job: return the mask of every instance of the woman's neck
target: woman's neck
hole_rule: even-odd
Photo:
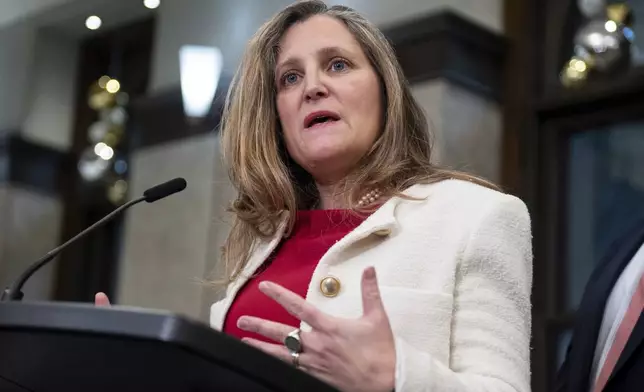
[[[319,195],[319,200],[317,208],[322,209],[343,209],[347,207],[343,197],[339,194],[337,184],[317,184],[316,183]]]

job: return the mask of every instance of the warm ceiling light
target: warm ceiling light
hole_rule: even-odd
[[[144,0],[143,2],[145,7],[151,9],[156,9],[160,4],[160,0]]]
[[[199,46],[188,45],[180,48],[180,81],[184,110],[187,117],[196,119],[203,118],[209,114],[218,85],[222,70],[223,64],[223,59],[221,50],[215,47]]]
[[[101,27],[102,22],[101,18],[95,15],[94,15],[87,17],[85,24],[88,29],[92,30],[96,30]]]
[[[110,79],[106,84],[106,89],[108,92],[113,94],[119,91],[120,87],[120,84],[118,80],[114,79]]]

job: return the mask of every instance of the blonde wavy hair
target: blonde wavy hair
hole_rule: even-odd
[[[441,169],[431,163],[431,137],[425,115],[413,97],[393,49],[384,35],[372,24],[352,9],[344,6],[327,6],[322,0],[296,2],[277,14],[260,28],[249,42],[228,94],[221,125],[221,145],[224,158],[229,168],[229,177],[238,194],[230,209],[234,216],[232,228],[222,248],[222,260],[225,267],[226,283],[235,280],[243,270],[258,240],[272,237],[280,224],[284,223],[284,212],[288,212],[287,232],[293,228],[297,209],[313,207],[319,198],[311,176],[292,160],[286,150],[276,106],[275,66],[281,38],[291,26],[317,15],[326,15],[341,21],[357,40],[380,79],[384,109],[383,129],[376,142],[338,189],[349,209],[361,214],[358,202],[365,190],[379,188],[385,197],[401,195],[408,186],[420,183],[432,183],[454,178],[472,181],[495,189],[493,184],[465,173]]]

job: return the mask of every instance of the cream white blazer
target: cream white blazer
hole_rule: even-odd
[[[411,186],[405,193],[423,200],[390,199],[359,226],[330,248],[319,262],[313,274],[306,297],[308,301],[326,313],[341,317],[356,318],[362,315],[361,290],[360,284],[362,271],[369,265],[376,268],[382,298],[395,336],[396,352],[396,392],[438,391],[469,392],[478,391],[530,391],[530,356],[532,257],[530,218],[525,204],[517,198],[461,180],[448,180],[436,184]],[[226,297],[211,306],[210,323],[213,328],[221,330],[226,313],[236,294],[248,278],[241,278],[228,286]],[[242,276],[250,276],[268,257],[283,237],[283,225],[274,238],[261,244],[251,258]],[[341,289],[337,297],[325,297],[320,290],[320,282],[330,275],[341,281]],[[310,330],[309,326],[303,323],[302,330]]]

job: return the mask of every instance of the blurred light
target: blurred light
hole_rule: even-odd
[[[627,3],[623,1],[618,3],[617,2],[610,2],[612,3],[616,3],[618,4],[610,4],[606,6],[606,15],[608,19],[617,23],[622,24],[630,24],[633,18],[633,13],[630,6],[624,3]]]
[[[612,20],[608,20],[607,22],[606,20],[605,27],[606,31],[611,32],[611,33],[616,31],[617,30],[617,26],[616,22]]]
[[[100,142],[95,145],[94,150],[95,154],[102,158],[102,159],[107,161],[111,159],[114,155],[114,151],[111,147],[106,144],[102,142]]]
[[[127,114],[125,110],[121,107],[114,107],[107,115],[107,117],[112,124],[119,125],[121,126],[125,124],[127,120]]]
[[[580,57],[584,57],[589,55],[589,53],[583,46],[579,45],[575,45],[574,48],[574,52],[576,56]]]
[[[114,79],[110,79],[107,83],[106,85],[106,89],[108,92],[113,94],[119,91],[120,87],[120,83],[118,80]]]
[[[580,60],[572,60],[575,62],[572,65],[575,70],[582,73],[587,70],[587,66],[585,62]]]
[[[119,137],[113,132],[108,132],[103,139],[103,142],[109,146],[113,146],[117,144],[119,140]]]
[[[114,164],[114,169],[117,174],[122,175],[126,172],[128,167],[127,162],[126,162],[123,160],[117,160]]]
[[[622,31],[624,36],[627,40],[631,42],[634,40],[635,36],[634,32],[631,28],[627,27],[624,27]]]
[[[102,121],[98,121],[91,124],[88,129],[88,136],[91,141],[97,143],[103,140],[107,134],[109,130],[109,125]]]
[[[114,151],[111,147],[107,146],[101,151],[100,157],[103,159],[107,161],[111,159],[114,155]]]
[[[108,146],[105,143],[101,142],[100,142],[95,145],[94,150],[95,154],[100,156],[101,153],[103,149],[104,148]]]
[[[90,146],[82,154],[79,160],[78,165],[78,169],[82,177],[87,181],[93,181],[97,180],[103,176],[106,172],[109,167],[109,162],[104,160],[97,155]]]
[[[98,84],[100,88],[105,89],[107,84],[111,79],[109,76],[105,75],[103,76],[101,76],[98,81]]]
[[[124,200],[127,193],[128,187],[128,183],[124,180],[120,179],[111,185],[108,189],[107,195],[110,201],[115,204],[121,204]]]
[[[606,36],[604,39],[604,46],[608,48],[612,48],[617,49],[619,48],[619,41],[616,37],[612,36]]]
[[[160,4],[160,0],[144,0],[143,2],[145,7],[151,9],[156,9]]]
[[[114,187],[124,192],[128,189],[127,188],[128,185],[126,181],[121,179],[115,182]]]
[[[603,36],[600,34],[595,32],[588,35],[587,39],[590,46],[596,51],[598,51],[597,47],[598,48],[604,47],[603,46]]]
[[[88,98],[88,105],[93,109],[99,111],[112,106],[115,100],[115,95],[108,92],[100,87],[97,83],[93,83],[90,87]]]
[[[217,47],[197,46],[190,46],[182,46],[179,53],[180,61],[180,79],[184,110],[186,116],[193,118],[203,118],[210,112],[212,104],[218,85],[221,74],[223,63],[223,59],[221,51]]]
[[[566,87],[572,87],[580,84],[585,81],[588,75],[587,71],[588,68],[585,62],[577,59],[572,59],[568,64],[560,75],[561,81]]]
[[[99,16],[92,15],[87,18],[85,24],[88,29],[92,30],[96,30],[101,27],[102,21]]]

